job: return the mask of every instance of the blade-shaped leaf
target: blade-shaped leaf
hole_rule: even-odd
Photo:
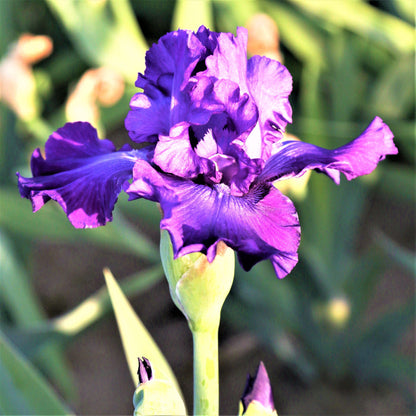
[[[79,304],[75,308],[51,321],[43,321],[24,329],[11,328],[7,329],[6,333],[19,348],[23,349],[27,356],[32,357],[42,346],[51,341],[56,341],[60,343],[65,341],[72,340],[101,319],[111,310],[111,304],[107,289],[104,286]],[[131,296],[136,295],[144,291],[158,281],[163,275],[163,270],[161,264],[124,278],[121,284],[122,289],[126,295]]]
[[[300,0],[290,0],[293,4],[307,12],[336,26],[350,30],[364,37],[368,37],[377,43],[380,43],[394,52],[409,52],[414,50],[415,45],[414,28],[407,23],[364,2],[358,1],[342,1],[332,2],[321,0],[308,1]]]
[[[151,240],[142,233],[135,230],[124,218],[117,208],[114,213],[114,221],[105,226],[94,229],[80,230],[73,228],[60,208],[53,203],[45,206],[36,214],[32,214],[29,202],[21,199],[16,189],[9,189],[5,188],[0,190],[0,225],[6,229],[29,238],[46,238],[53,241],[63,241],[72,242],[87,241],[102,246],[142,256],[153,262],[159,261],[159,250]]]
[[[43,377],[13,346],[0,331],[0,411],[4,414],[27,414],[50,415],[67,415],[72,413],[69,409],[56,395]]]
[[[117,283],[109,269],[104,269],[104,275],[117,321],[127,361],[134,384],[137,385],[138,381],[137,372],[137,358],[143,356],[147,358],[159,373],[154,375],[154,377],[171,382],[175,387],[178,392],[180,392],[179,386],[173,373],[168,363],[157,345],[133,309]]]
[[[21,266],[6,235],[0,230],[0,300],[7,310],[15,325],[19,328],[20,332],[31,331],[32,326],[41,325],[44,321],[44,316],[41,306],[38,301],[30,286],[30,280]],[[73,384],[62,351],[55,345],[44,345],[42,350],[36,350],[36,358],[40,365],[59,386],[65,394],[70,397],[75,395]],[[22,343],[21,347],[27,347],[22,350],[26,355],[30,355],[28,349],[32,349],[30,343],[24,346]]]
[[[211,1],[209,0],[177,0],[175,6],[174,14],[171,26],[172,30],[185,29],[196,31],[201,25],[203,25],[212,30],[214,26]]]
[[[106,2],[92,2],[69,0],[48,0],[47,3],[63,25],[74,45],[84,58],[94,66],[99,65],[111,68],[123,75],[130,82],[134,82],[138,71],[142,72],[144,68],[144,57],[147,47],[128,0],[109,1],[112,13],[109,13]]]

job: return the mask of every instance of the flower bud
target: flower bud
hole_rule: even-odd
[[[269,378],[264,365],[261,361],[254,377],[248,375],[246,386],[242,398],[241,398],[239,415],[250,416],[278,416],[274,406],[271,387]]]
[[[171,297],[176,305],[185,315],[192,330],[202,331],[219,325],[220,314],[222,306],[231,288],[234,275],[234,252],[221,241],[218,243],[215,259],[210,263],[205,255],[201,253],[193,253],[174,259],[171,241],[168,232],[162,230],[160,247],[162,263],[169,285]]]
[[[139,376],[139,383],[134,393],[133,399],[134,411],[134,416],[163,415],[186,415],[186,410],[182,398],[172,384],[165,380],[153,379],[153,371],[150,362],[144,356],[139,362],[138,374]]]

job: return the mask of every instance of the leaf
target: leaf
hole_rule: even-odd
[[[366,100],[366,111],[368,115],[378,114],[380,117],[394,119],[403,119],[410,115],[413,107],[415,97],[414,94],[414,89],[408,87],[414,83],[415,68],[414,61],[414,50],[411,54],[401,55],[397,59],[391,60],[390,65],[385,68],[381,75],[377,80],[370,95]]]
[[[87,62],[94,66],[105,66],[113,69],[124,76],[127,81],[132,83],[136,80],[137,72],[144,72],[144,56],[147,49],[146,42],[135,19],[133,11],[128,0],[112,0],[108,2],[111,7],[111,14],[107,7],[107,2],[99,2],[68,0],[47,0],[48,4],[63,25],[74,45]]]
[[[281,2],[280,3],[268,1],[261,3],[265,12],[269,14],[275,21],[278,26],[282,43],[300,60],[306,63],[317,65],[322,64],[325,60],[324,37],[324,32],[306,16],[294,8]],[[241,9],[241,5],[238,1],[239,6]]]
[[[101,319],[111,310],[111,304],[107,289],[105,286],[96,292],[83,301],[72,310],[50,321],[44,321],[23,330],[15,329],[8,329],[6,332],[16,345],[22,348],[29,357],[33,356],[44,344],[52,341],[63,342],[67,342],[72,340]],[[163,275],[162,265],[158,265],[153,267],[132,275],[123,279],[121,286],[125,293],[130,296],[136,295],[144,291],[158,281]]]
[[[380,170],[380,179],[377,187],[379,192],[385,196],[403,203],[404,202],[409,204],[414,207],[416,203],[416,192],[414,191],[415,183],[415,171],[413,167],[395,164],[390,164],[386,163]]]
[[[232,0],[227,1],[219,0],[211,0],[215,13],[215,22],[221,31],[235,33],[236,27],[239,26],[245,26],[253,14],[259,12],[259,5],[257,1],[250,1],[244,2],[243,8],[240,1]]]
[[[12,247],[6,236],[0,228],[0,298],[4,306],[15,324],[21,332],[30,331],[32,327],[41,324],[44,319],[43,313],[40,305],[30,285],[30,280],[16,257]],[[68,397],[75,396],[74,388],[62,351],[55,345],[43,345],[44,349],[36,351],[36,358],[40,365],[59,386]],[[27,344],[26,349],[22,351],[27,354],[31,344]]]
[[[33,214],[30,208],[30,203],[20,198],[17,188],[10,188],[0,189],[0,225],[11,232],[21,234],[29,240],[41,238],[56,241],[63,241],[77,243],[81,241],[90,242],[102,246],[141,256],[153,262],[159,262],[159,250],[151,240],[143,234],[135,230],[133,226],[126,221],[117,208],[114,213],[114,221],[105,226],[93,229],[83,230],[75,229],[69,222],[59,206],[53,203],[46,204],[40,211]]]
[[[202,25],[212,30],[214,29],[211,0],[177,0],[175,4],[174,14],[172,20],[171,28],[174,32],[179,29],[186,29],[195,31]]]
[[[4,336],[0,330],[0,409],[3,414],[27,414],[50,415],[64,415],[73,414],[69,409],[56,395],[43,377],[13,346]]]
[[[390,256],[402,266],[408,270],[412,275],[416,277],[416,258],[415,254],[408,250],[402,247],[386,235],[380,231],[377,234],[375,240],[377,244],[385,250],[386,254]]]
[[[361,36],[370,38],[373,42],[381,45],[396,53],[409,52],[414,51],[415,43],[414,28],[407,23],[362,1],[354,1],[348,0],[336,1],[316,0],[312,1],[296,0],[289,0],[295,5],[306,12],[338,27],[353,31]]]
[[[155,378],[169,381],[180,393],[180,388],[170,367],[159,348],[141,321],[136,314],[114,278],[109,269],[104,269],[104,275],[113,307],[119,329],[121,338],[127,361],[134,384],[138,384],[137,370],[138,366],[137,361],[138,357],[146,357],[156,369]]]

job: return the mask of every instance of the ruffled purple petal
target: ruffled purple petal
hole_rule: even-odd
[[[155,149],[153,161],[156,164],[166,173],[171,173],[177,176],[185,178],[194,178],[201,174],[206,174],[214,169],[213,164],[208,159],[198,156],[193,147],[189,135],[189,123],[183,122],[174,126],[170,131],[169,137],[161,135]]]
[[[239,27],[237,30],[237,36],[235,37],[230,33],[219,33],[217,39],[217,46],[211,55],[206,58],[205,62],[207,70],[199,74],[202,76],[214,77],[218,79],[224,79],[232,81],[239,86],[242,95],[248,92],[246,77],[247,61],[247,29]]]
[[[169,33],[161,38],[158,43],[153,45],[146,54],[146,69],[144,75],[139,74],[136,86],[143,89],[143,93],[139,93],[134,96],[130,103],[131,110],[126,117],[125,124],[131,138],[137,142],[156,142],[158,134],[167,135],[170,128],[179,122],[184,121],[201,124],[209,120],[210,115],[206,110],[199,108],[191,101],[186,90],[190,90],[187,85],[194,70],[199,61],[205,57],[206,49],[194,33],[187,31],[179,30],[179,31]]]
[[[88,123],[68,123],[51,135],[45,146],[45,160],[38,149],[33,153],[31,162],[33,178],[26,178],[17,173],[20,195],[31,200],[34,212],[41,208],[48,200],[53,199],[59,203],[75,228],[87,228],[100,226],[112,220],[112,213],[115,204],[125,182],[132,177],[132,170],[135,162],[142,158],[150,158],[150,149],[138,150],[125,150],[115,151],[114,145],[109,140],[100,140],[95,129]]]
[[[159,134],[168,134],[170,126],[170,113],[171,97],[166,95],[158,88],[149,82],[144,88],[144,92],[135,94],[130,101],[130,105],[131,111],[128,112],[125,121],[125,126],[131,139],[136,142],[156,142]]]
[[[144,198],[159,202],[164,214],[160,227],[169,231],[171,237],[175,257],[199,251],[207,254],[209,262],[215,257],[217,243],[221,240],[236,251],[242,267],[247,270],[261,260],[270,259],[279,278],[286,276],[297,262],[297,251],[300,240],[300,229],[297,214],[292,202],[272,186],[257,186],[243,197],[232,196],[227,185],[220,184],[209,187],[160,173],[145,161],[137,161],[133,171],[133,182],[126,190],[131,199]]]
[[[43,159],[39,149],[35,150],[31,160],[31,168],[34,176],[40,176],[60,172],[62,169],[62,162],[64,161],[66,168],[75,168],[83,165],[84,160],[92,156],[104,155],[116,151],[114,144],[108,140],[99,140],[96,129],[86,122],[76,122],[74,123],[67,123],[64,127],[60,128],[50,136],[45,145],[45,154],[46,160]]]
[[[247,69],[247,81],[249,90],[259,110],[259,119],[260,127],[263,143],[262,158],[267,159],[271,153],[271,145],[275,142],[283,138],[283,133],[287,124],[292,122],[292,110],[288,98],[292,89],[292,78],[285,66],[278,62],[266,57],[255,56],[248,60]]]
[[[165,34],[161,39],[149,49],[146,54],[146,69],[144,73],[144,77],[156,85],[162,86],[167,89],[167,92],[171,94],[181,88],[182,83],[188,81],[197,63],[205,53],[206,49],[194,33],[190,31],[180,30]],[[169,75],[170,83],[165,83],[164,78]],[[136,86],[143,87],[140,84]]]
[[[302,175],[306,170],[315,169],[326,174],[338,184],[340,180],[340,173],[344,174],[348,180],[371,173],[376,167],[379,161],[383,160],[388,155],[399,153],[393,141],[393,135],[390,128],[377,116],[359,137],[349,143],[334,150],[330,150],[299,141],[290,141],[283,143],[281,148],[267,161],[263,170],[257,179],[257,182],[263,183]]]

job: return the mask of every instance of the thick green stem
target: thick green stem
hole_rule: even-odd
[[[209,330],[199,331],[192,331],[194,348],[194,416],[219,416],[219,387],[218,364],[218,325]]]

